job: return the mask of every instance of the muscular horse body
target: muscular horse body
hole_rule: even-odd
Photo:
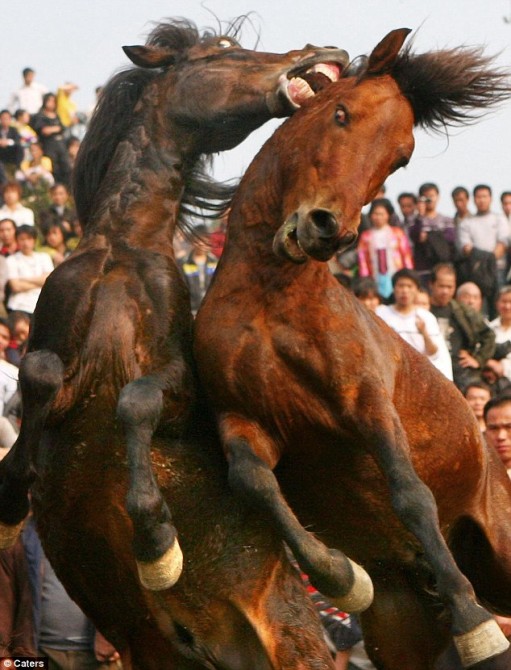
[[[413,127],[462,121],[471,113],[503,98],[508,84],[480,52],[462,49],[428,54],[399,53],[408,30],[390,32],[365,62],[365,67],[323,90],[273,135],[249,168],[233,202],[229,223],[228,242],[211,287],[197,317],[195,351],[201,376],[216,410],[232,486],[236,493],[267,514],[319,589],[352,607],[358,572],[344,554],[330,552],[302,526],[315,530],[323,541],[355,558],[369,573],[375,586],[374,602],[362,616],[368,652],[381,670],[429,670],[452,634],[466,667],[506,650],[508,644],[489,613],[476,600],[472,586],[455,563],[451,551],[476,590],[479,599],[495,612],[511,613],[511,485],[495,453],[488,450],[468,406],[453,384],[338,284],[324,263],[336,250],[355,239],[362,205],[371,200],[390,172],[407,163],[414,149]],[[355,606],[368,607],[371,595],[365,589]]]

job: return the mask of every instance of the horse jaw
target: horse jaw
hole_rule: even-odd
[[[301,249],[297,236],[298,213],[295,213],[285,221],[275,234],[273,241],[273,252],[279,257],[297,264],[301,264],[307,261],[308,257],[306,253]]]

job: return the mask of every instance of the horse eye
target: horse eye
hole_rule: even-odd
[[[223,38],[218,41],[217,46],[223,48],[230,48],[234,46],[232,42],[229,40],[225,38]]]
[[[346,126],[349,121],[349,115],[346,109],[343,105],[338,105],[335,112],[335,120],[338,125],[342,126]]]

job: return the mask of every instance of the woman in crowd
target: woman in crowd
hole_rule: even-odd
[[[401,229],[390,225],[390,220],[394,211],[390,202],[383,197],[372,202],[369,212],[371,227],[361,234],[358,246],[359,274],[362,277],[373,277],[376,283],[378,292],[384,299],[388,299],[392,293],[392,277],[396,271],[402,268],[414,269],[411,252],[408,240],[405,234]]]

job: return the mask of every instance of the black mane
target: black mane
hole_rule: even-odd
[[[135,107],[147,85],[161,75],[161,71],[135,67],[130,67],[114,75],[105,86],[101,93],[100,98],[79,151],[74,171],[73,190],[78,217],[84,230],[88,228],[96,196],[118,145],[127,135],[132,126]],[[204,209],[214,213],[225,209],[226,203],[232,196],[233,188],[216,183],[205,174],[206,162],[203,158],[187,177],[179,225],[187,229],[186,216],[194,213],[196,209]],[[189,49],[195,45],[212,39],[216,34],[211,28],[201,34],[192,22],[182,19],[171,19],[156,25],[148,37],[146,45],[171,49],[178,53],[175,65],[185,60]],[[227,25],[222,35],[237,37],[246,18],[240,17]]]
[[[395,79],[403,93],[411,103],[415,117],[415,124],[438,131],[446,126],[473,122],[492,106],[509,98],[511,91],[509,76],[504,70],[494,67],[495,57],[484,55],[482,48],[461,47],[418,54],[413,54],[411,50],[412,45],[408,45],[398,56],[389,73]]]

